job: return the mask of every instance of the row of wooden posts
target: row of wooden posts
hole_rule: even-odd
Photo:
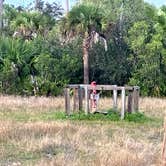
[[[139,108],[139,92],[140,88],[137,86],[131,86],[119,87],[115,85],[97,85],[96,88],[96,90],[106,90],[113,91],[113,108],[117,109],[117,102],[118,90],[121,91],[121,119],[124,119],[124,115],[125,111],[132,112],[137,112]],[[71,100],[70,95],[70,89],[73,89],[74,95],[73,93],[74,98],[73,109],[76,110],[82,110],[82,106],[83,94],[84,92],[85,104],[85,113],[88,114],[89,112],[89,94],[91,89],[92,91],[92,87],[89,85],[68,85],[65,89],[65,107],[66,113],[67,115],[71,115],[72,111],[71,113],[70,100]],[[165,116],[164,123],[164,133],[162,149],[162,166],[166,166],[166,118]],[[126,98],[128,95],[127,110],[126,109]]]
[[[117,102],[118,96],[118,91],[121,91],[121,119],[124,119],[125,113],[127,111],[131,113],[133,112],[137,112],[139,108],[139,89],[141,89],[137,86],[123,86],[125,87],[114,85],[97,85],[95,88],[95,90],[100,91],[113,91],[113,106],[110,105],[110,109],[112,106],[116,111],[118,108]],[[72,88],[74,101],[73,104],[73,110],[83,110],[83,97],[84,99],[84,108],[85,114],[88,114],[90,111],[90,107],[89,100],[90,93],[93,89],[92,85],[79,84],[75,85],[68,85],[65,89],[65,108],[67,116],[72,114],[71,106],[71,102],[70,91]],[[127,106],[126,104],[127,102]]]

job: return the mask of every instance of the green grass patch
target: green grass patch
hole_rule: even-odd
[[[99,113],[95,114],[91,114],[85,115],[83,111],[81,111],[77,113],[73,113],[73,114],[68,116],[62,111],[54,111],[42,112],[34,111],[36,112],[20,111],[22,110],[15,112],[0,112],[0,119],[7,120],[11,120],[20,122],[24,122],[33,121],[31,122],[38,121],[49,121],[62,120],[81,121],[88,121],[86,122],[94,121],[107,122],[111,121],[118,122],[127,122],[132,123],[130,122],[137,123],[154,123],[155,127],[157,124],[161,125],[162,121],[161,119],[154,117],[149,117],[147,116],[143,113],[138,112],[134,113],[125,113],[125,117],[124,120],[121,120],[119,111],[111,109],[107,111],[109,113],[106,115]]]
[[[86,115],[83,113],[76,113],[67,117],[66,118],[66,119],[73,120],[78,120],[95,121],[118,121],[116,122],[121,121],[126,122],[143,123],[151,123],[155,122],[157,123],[162,120],[155,118],[146,116],[145,114],[139,112],[135,113],[125,113],[125,117],[124,120],[122,120],[120,119],[120,115],[119,113],[112,110],[109,110],[107,115],[101,114],[90,114]]]
[[[107,115],[101,114],[100,113],[94,114],[90,114],[86,115],[83,113],[75,113],[71,115],[66,117],[66,119],[73,120],[84,120],[88,121],[86,120],[91,121],[109,121],[107,120],[112,121],[118,121],[120,120],[120,116],[119,116],[118,112],[117,112],[110,110],[109,110]]]
[[[156,120],[157,119],[146,116],[144,113],[137,112],[133,113],[126,113],[125,116],[124,120],[130,122],[142,123],[149,122]]]

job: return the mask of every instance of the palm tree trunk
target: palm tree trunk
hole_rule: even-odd
[[[89,84],[89,56],[87,48],[83,48],[83,58],[84,72],[84,84]]]
[[[3,23],[3,17],[2,19],[3,11],[3,1],[5,0],[0,0],[0,29],[2,29]]]
[[[35,0],[35,10],[38,10],[39,4],[39,0]]]
[[[70,12],[69,11],[69,0],[66,0],[66,13]]]
[[[88,53],[89,45],[89,39],[86,34],[85,37],[83,41],[83,60],[84,74],[84,84],[89,84],[89,51]]]

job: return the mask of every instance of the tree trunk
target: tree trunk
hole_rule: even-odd
[[[35,0],[35,9],[37,12],[39,5],[39,0]]]
[[[66,0],[66,13],[70,12],[69,11],[69,0]]]
[[[3,11],[3,1],[5,0],[0,0],[0,29],[2,29],[3,25],[3,17],[2,19]]]
[[[87,35],[85,35],[85,37],[83,41],[83,60],[84,74],[84,84],[89,84],[89,55],[88,51],[89,47],[89,39]]]

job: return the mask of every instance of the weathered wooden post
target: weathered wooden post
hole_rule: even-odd
[[[121,105],[122,103],[121,110],[121,120],[124,119],[125,113],[125,106],[126,100],[125,91],[125,87],[122,87],[121,92],[121,101],[122,99],[121,103],[122,101]]]
[[[116,111],[117,107],[117,85],[114,85],[113,90],[113,107]]]
[[[164,136],[163,140],[162,153],[162,166],[166,166],[166,118],[165,116],[164,123]]]
[[[78,100],[79,96],[78,95],[78,87],[77,87],[75,88],[74,88],[73,101],[74,99],[73,106],[73,111],[78,111],[79,107],[78,103],[79,105]]]
[[[85,91],[85,114],[88,115],[89,111],[89,93],[88,86],[86,86],[84,87]]]
[[[133,95],[133,110],[134,112],[138,112],[139,108],[139,87],[138,86],[134,86]]]
[[[127,109],[128,113],[132,113],[133,111],[133,91],[129,90],[128,95],[128,107],[127,105],[128,108]]]
[[[65,110],[67,115],[70,115],[70,89],[69,88],[65,88]]]
[[[82,97],[83,99],[82,94],[83,93],[82,90],[83,90],[79,85],[78,91],[79,105],[79,111],[83,110],[82,109],[82,104],[83,106],[82,101]]]

